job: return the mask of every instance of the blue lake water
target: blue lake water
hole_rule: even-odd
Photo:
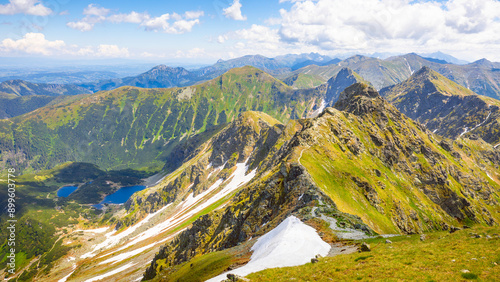
[[[57,197],[67,197],[72,193],[79,187],[76,186],[65,186],[61,188],[57,191]]]
[[[93,206],[99,209],[101,209],[105,203],[112,204],[122,204],[126,202],[135,192],[140,191],[146,188],[146,186],[138,185],[139,186],[135,186],[123,187],[116,191],[116,192],[105,197],[103,201],[102,200],[99,204],[93,205]]]

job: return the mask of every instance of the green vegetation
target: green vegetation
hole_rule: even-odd
[[[313,88],[318,86],[326,82],[326,80],[318,76],[307,74],[300,73],[293,75],[283,80],[284,83],[296,89],[302,89]]]
[[[484,281],[496,281],[500,275],[500,265],[494,262],[500,251],[500,238],[492,234],[500,234],[500,229],[496,227],[476,227],[469,229],[464,229],[451,234],[445,231],[428,233],[425,240],[421,241],[419,235],[391,237],[392,244],[386,244],[384,238],[380,238],[365,240],[372,247],[369,256],[364,253],[356,253],[331,257],[320,258],[318,263],[313,264],[309,263],[303,266],[269,269],[246,276],[252,281],[302,281],[321,280],[348,281],[356,280],[369,281],[397,281],[401,280],[422,281],[459,281],[463,279],[476,279]],[[472,238],[471,233],[481,234],[482,238]],[[486,238],[487,234],[492,238]]]
[[[250,244],[246,244],[233,249],[228,249],[223,251],[213,252],[204,255],[198,256],[185,263],[172,268],[168,272],[164,272],[151,281],[205,281],[229,269],[233,269],[249,261],[250,255],[248,251]],[[162,271],[165,265],[159,263],[159,270]]]
[[[252,110],[265,112],[279,121],[283,121],[304,116],[309,105],[318,100],[321,94],[314,90],[307,91],[295,90],[252,66],[232,70],[217,78],[199,85],[182,88],[160,89],[143,89],[131,87],[124,87],[106,92],[100,92],[80,99],[42,108],[0,124],[0,149],[8,161],[19,169],[26,169],[27,172],[50,168],[67,161],[78,161],[92,163],[104,169],[120,169],[131,168],[153,170],[159,170],[173,150],[182,140],[233,120],[242,112]]]

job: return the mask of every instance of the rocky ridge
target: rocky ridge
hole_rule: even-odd
[[[500,116],[500,102],[491,98],[479,95],[466,88],[459,85],[427,67],[424,67],[412,75],[409,79],[397,85],[380,90],[381,94],[399,110],[409,117],[422,123],[430,130],[440,135],[454,139],[461,137],[480,138],[494,145],[500,142],[499,120]]]

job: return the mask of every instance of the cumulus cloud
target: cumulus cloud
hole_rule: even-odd
[[[148,19],[149,19],[149,15],[146,13],[138,13],[134,11],[128,14],[118,14],[112,15],[107,18],[110,22],[117,23],[123,23],[121,22],[139,24],[143,22]]]
[[[39,33],[26,33],[23,38],[17,40],[9,39],[11,38],[4,39],[0,45],[0,50],[4,53],[22,53],[42,55],[51,55],[59,51],[63,50],[66,45],[63,40],[59,40],[51,41],[47,40],[43,34]]]
[[[225,16],[234,20],[244,21],[248,18],[247,17],[242,15],[241,8],[242,6],[239,0],[234,0],[231,6],[228,7],[223,9],[223,13]]]
[[[46,16],[51,14],[52,10],[46,7],[38,0],[9,0],[9,4],[0,5],[0,15],[6,15],[23,14],[39,16]]]
[[[160,31],[165,33],[180,34],[191,31],[194,26],[200,23],[199,18],[204,15],[204,11],[188,11],[181,15],[174,13],[167,13],[157,17],[151,17],[147,12],[141,13],[133,11],[129,13],[110,14],[110,10],[91,4],[86,8],[85,8],[83,13],[85,17],[78,21],[66,23],[68,27],[82,31],[89,31],[93,29],[96,24],[104,22],[119,23],[133,23],[143,27],[149,31]]]
[[[129,53],[128,48],[121,48],[116,45],[107,45],[103,44],[98,46],[95,55],[99,57],[112,57],[110,58],[119,57],[129,57]]]
[[[98,57],[108,57],[112,58],[121,57],[129,57],[130,54],[127,48],[121,48],[116,45],[110,45],[102,44],[96,47],[90,46],[81,47],[77,45],[67,45],[63,40],[53,40],[53,41],[46,39],[44,34],[40,33],[27,33],[22,38],[17,40],[9,38],[3,40],[0,44],[0,55],[43,55],[47,56],[56,55],[66,55]]]
[[[319,50],[324,53],[333,52],[341,53],[352,52],[418,52],[442,50],[454,50],[466,52],[480,52],[484,50],[493,54],[491,44],[500,44],[500,18],[497,13],[500,9],[500,2],[495,0],[451,0],[447,2],[395,0],[353,0],[349,1],[337,0],[283,0],[279,2],[291,2],[290,8],[280,10],[280,16],[266,21],[269,26],[254,25],[250,28],[223,35],[218,42],[226,42],[226,35],[237,41],[242,38],[247,48],[263,47],[262,53],[271,53],[278,48],[285,50]],[[499,57],[498,53],[492,56]]]
[[[79,30],[83,32],[92,30],[95,24],[100,23],[106,20],[106,17],[111,10],[104,8],[98,6],[94,4],[90,4],[84,9],[83,13],[85,16],[84,18],[78,21],[72,22],[68,22],[66,25],[71,28]]]

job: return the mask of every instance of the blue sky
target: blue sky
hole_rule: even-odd
[[[316,52],[332,56],[357,53],[368,54],[378,52],[401,53],[415,52],[424,53],[442,51],[467,60],[475,60],[485,57],[494,61],[500,61],[500,21],[499,16],[500,4],[499,0],[462,0],[440,1],[380,0],[277,0],[273,1],[253,0],[213,0],[158,1],[146,0],[138,1],[0,0],[0,57],[52,57],[74,59],[124,58],[154,61],[159,60],[178,60],[212,62],[220,58],[227,59],[248,54],[260,54],[271,57],[288,53]]]

